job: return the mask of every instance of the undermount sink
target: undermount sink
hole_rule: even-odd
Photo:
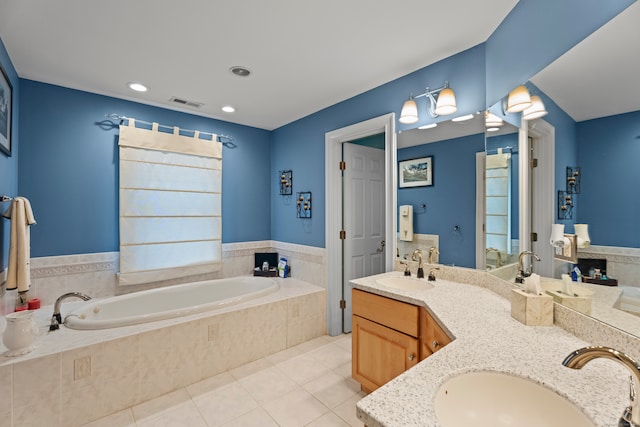
[[[523,427],[567,427],[595,427],[595,424],[574,405],[566,399],[551,390],[528,379],[497,372],[488,372],[484,371],[462,374],[449,379],[438,389],[434,402],[435,414],[443,427],[473,426],[478,427],[518,426]]]
[[[434,286],[425,279],[416,279],[409,277],[385,277],[376,280],[377,284],[397,289],[406,290],[421,290],[430,289]]]

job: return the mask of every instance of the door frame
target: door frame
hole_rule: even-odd
[[[389,243],[385,255],[385,264],[387,272],[393,270],[393,261],[396,250],[396,211],[397,197],[396,193],[397,179],[395,120],[395,112],[384,115],[329,132],[325,134],[325,257],[325,280],[327,292],[327,327],[329,335],[334,336],[342,333],[342,315],[340,304],[342,297],[342,275],[344,255],[342,245],[339,235],[342,225],[343,202],[342,197],[342,177],[340,171],[339,164],[342,159],[342,143],[357,139],[381,133],[385,133],[385,240]]]

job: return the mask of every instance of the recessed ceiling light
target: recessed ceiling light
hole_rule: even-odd
[[[430,124],[429,124],[418,127],[418,129],[423,130],[437,127],[437,123],[432,123]]]
[[[227,105],[222,107],[222,111],[226,112],[227,113],[231,113],[235,112],[235,108],[233,106]]]
[[[467,114],[469,115],[465,115],[461,116],[451,119],[452,122],[461,122],[473,119],[474,115],[472,114]]]
[[[129,84],[128,82],[128,87],[133,90],[139,92],[145,92],[149,89],[144,84],[137,82],[130,82]]]
[[[485,131],[490,132],[494,132],[499,130],[501,128],[497,127],[490,127],[485,129],[487,130]]]
[[[248,77],[251,73],[251,72],[248,68],[241,66],[234,66],[230,68],[230,70],[234,75],[242,77]]]

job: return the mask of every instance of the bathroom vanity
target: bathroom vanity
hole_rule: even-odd
[[[495,279],[482,272],[442,266],[438,279],[422,289],[385,286],[385,278],[402,278],[402,273],[397,271],[353,280],[353,376],[361,383],[364,390],[374,390],[356,404],[357,417],[368,427],[417,425],[434,427],[444,425],[438,417],[436,401],[456,379],[472,373],[485,372],[508,375],[545,388],[555,396],[566,401],[589,418],[596,427],[614,426],[629,401],[628,372],[619,364],[605,360],[597,361],[578,371],[562,366],[563,360],[575,350],[592,345],[618,346],[607,338],[587,342],[556,326],[525,326],[511,317],[509,300],[495,287]],[[474,387],[473,396],[491,395],[492,391]],[[370,353],[384,353],[384,357],[376,362]],[[636,359],[640,358],[640,348],[628,354]],[[535,396],[521,395],[522,400],[533,400]],[[430,324],[437,332],[429,336]],[[500,280],[509,292],[509,283]]]
[[[361,384],[362,390],[368,393],[378,388],[443,347],[452,340],[428,312],[426,308],[356,289],[352,290],[352,377]]]

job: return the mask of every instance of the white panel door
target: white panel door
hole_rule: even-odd
[[[367,147],[345,142],[344,147],[343,158],[346,163],[343,180],[343,194],[344,198],[343,209],[343,228],[346,232],[346,238],[344,242],[344,258],[343,262],[344,274],[343,290],[346,307],[343,311],[343,323],[345,332],[351,332],[351,288],[349,281],[353,279],[385,272],[385,254],[386,250],[385,233],[385,154],[384,150]]]

